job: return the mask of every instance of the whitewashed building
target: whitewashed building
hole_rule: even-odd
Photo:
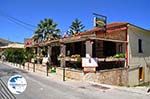
[[[129,68],[128,77],[128,84],[132,86],[134,85],[138,85],[144,82],[150,82],[150,30],[147,30],[131,24],[128,24],[127,27],[128,27],[128,31],[127,34],[128,32],[127,38],[128,36],[128,64]]]

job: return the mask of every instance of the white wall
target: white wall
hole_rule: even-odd
[[[132,25],[128,25],[128,42],[129,40],[128,48],[129,64],[129,69],[132,69],[130,70],[129,71],[129,75],[128,79],[129,81],[129,85],[131,85],[131,86],[140,84],[139,77],[139,69],[138,67],[140,66],[144,68],[144,82],[146,82],[150,81],[150,31],[145,30]],[[142,43],[143,53],[139,53],[138,50],[138,39],[141,39],[142,41]]]

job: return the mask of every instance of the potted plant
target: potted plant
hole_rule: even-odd
[[[65,58],[65,55],[61,53],[58,57],[57,59],[60,60],[63,58]]]
[[[71,57],[71,61],[76,61],[80,62],[81,60],[81,56],[78,54],[73,55]]]
[[[119,53],[113,56],[115,58],[125,58],[125,53]]]

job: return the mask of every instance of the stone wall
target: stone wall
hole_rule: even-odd
[[[74,70],[66,68],[65,71],[65,75],[66,77],[71,79],[82,80],[83,74],[83,72],[79,70]],[[57,67],[59,68],[56,68],[56,71],[57,75],[63,76],[63,69],[61,67]]]
[[[127,69],[123,68],[114,69],[106,70],[102,70],[98,72],[94,73],[83,73],[83,71],[82,70],[78,70],[66,68],[65,71],[65,77],[70,78],[68,79],[73,79],[82,81],[86,81],[100,83],[114,85],[128,85],[128,73]],[[40,65],[42,64],[35,64],[35,72],[38,72],[46,74],[46,66]],[[57,67],[56,70],[56,74],[60,76],[63,76],[63,68],[59,67]],[[31,71],[33,71],[33,64],[31,63],[29,63],[29,70]],[[25,64],[25,69],[27,69],[28,71],[28,63]]]
[[[127,85],[128,81],[127,83],[127,70],[125,69],[114,69],[110,70],[106,70],[95,73],[89,73],[84,75],[84,80],[89,81],[93,81],[94,82],[107,84],[114,85]]]
[[[127,85],[128,83],[127,73],[127,69],[121,68],[123,69],[118,69],[104,70],[99,72],[93,73],[88,73],[84,74],[82,71],[76,70],[66,69],[65,75],[67,78],[79,80],[83,81],[87,81],[99,83],[114,85]],[[62,76],[63,72],[63,69],[61,68],[57,68],[56,71],[57,74]]]
[[[45,72],[46,74],[46,66],[44,66],[41,64],[35,64],[35,72]],[[27,63],[29,62],[25,63],[25,69],[28,70],[33,71],[34,67],[34,64],[32,63]]]

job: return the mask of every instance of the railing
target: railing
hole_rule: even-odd
[[[0,79],[0,99],[16,99],[16,98],[9,90],[3,81]]]

